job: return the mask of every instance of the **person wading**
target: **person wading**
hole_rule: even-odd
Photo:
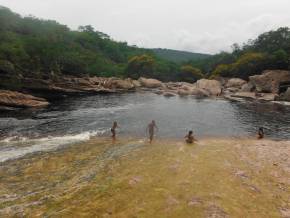
[[[264,137],[264,129],[265,128],[261,127],[258,129],[257,138],[258,139],[263,139]]]
[[[119,127],[116,121],[115,122],[114,120],[113,125],[111,129],[112,137],[113,141],[117,140],[116,139],[116,128],[118,128]]]
[[[147,128],[146,129],[146,134],[148,130],[149,136],[150,145],[152,142],[154,137],[155,129],[158,131],[158,126],[157,128],[156,123],[153,119],[152,122],[148,124]]]
[[[195,143],[193,142],[197,140],[194,138],[193,131],[189,131],[187,135],[185,136],[186,142],[186,143],[190,144]]]

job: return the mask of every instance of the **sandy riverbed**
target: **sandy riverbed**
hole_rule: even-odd
[[[290,217],[290,142],[285,141],[228,139],[203,139],[194,145],[188,145],[176,140],[160,140],[151,145],[137,139],[120,139],[114,146],[109,139],[95,138],[83,144],[76,145],[53,152],[27,156],[21,159],[5,162],[0,165],[0,217],[11,217],[129,217]]]

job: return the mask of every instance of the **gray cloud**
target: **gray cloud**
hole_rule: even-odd
[[[261,33],[282,26],[290,26],[290,15],[289,11],[290,5],[290,0],[221,0],[217,1],[211,0],[105,0],[31,0],[0,0],[0,5],[6,6],[23,15],[27,15],[31,14],[44,19],[54,19],[75,29],[80,25],[90,24],[98,30],[106,33],[112,36],[115,40],[122,41],[144,47],[160,47],[199,52],[214,53],[223,50],[229,50],[231,45],[236,42],[241,43],[255,37]]]

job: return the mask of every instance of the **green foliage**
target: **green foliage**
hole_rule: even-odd
[[[11,74],[15,73],[15,68],[13,64],[8,61],[4,60],[0,60],[0,74]]]
[[[188,82],[193,83],[200,79],[204,77],[204,76],[201,71],[201,70],[191,66],[192,65],[184,65],[183,67],[182,65],[179,75],[179,79],[180,81],[184,81]]]
[[[270,61],[270,57],[265,54],[261,53],[256,53],[250,52],[243,55],[236,60],[236,62],[229,64],[221,64],[216,67],[212,74],[212,77],[220,77],[218,76],[227,77],[239,77],[245,79],[246,79],[250,76],[255,74],[259,74],[262,70],[267,68],[268,64]]]
[[[125,42],[118,42],[111,39],[107,34],[97,31],[90,25],[82,26],[76,31],[70,30],[67,26],[59,24],[55,21],[38,19],[32,16],[24,17],[14,13],[7,8],[0,6],[0,74],[11,74],[14,79],[20,74],[26,77],[49,78],[53,75],[60,76],[67,74],[78,76],[90,75],[108,77],[112,76],[123,77],[129,76],[135,78],[142,76],[155,78],[166,81],[186,81],[193,82],[199,78],[213,76],[240,77],[246,79],[251,75],[260,73],[266,69],[289,69],[290,49],[290,30],[286,27],[262,34],[256,39],[242,45],[233,44],[233,52],[222,52],[213,56],[193,53],[162,49],[144,49],[129,45]],[[188,61],[189,57],[193,60]]]
[[[264,33],[257,37],[257,39],[251,40],[241,46],[235,43],[232,47],[233,51],[231,53],[223,52],[220,53],[203,60],[193,60],[187,63],[193,66],[197,67],[207,74],[207,76],[214,77],[220,76],[229,77],[238,77],[246,79],[253,74],[260,74],[263,70],[272,69],[288,70],[290,66],[289,60],[290,58],[290,28],[284,27],[276,30]]]
[[[128,46],[126,42],[117,42],[111,39],[107,34],[97,31],[91,25],[80,26],[77,31],[72,31],[66,26],[50,20],[42,20],[31,16],[27,17],[23,17],[10,11],[8,8],[0,7],[0,60],[5,61],[13,66],[15,70],[4,70],[10,73],[20,72],[24,77],[50,78],[52,75],[59,76],[66,74],[77,76],[82,76],[86,75],[110,77],[113,76],[122,77],[131,76],[135,78],[142,76],[152,77],[164,80],[168,80],[175,79],[178,72],[179,66],[174,63],[155,56],[152,50],[139,48],[135,46]]]
[[[129,77],[137,79],[138,78],[141,76],[150,77],[152,77],[154,72],[155,64],[154,58],[148,55],[141,55],[139,56],[135,56],[131,58],[128,62],[127,71]]]

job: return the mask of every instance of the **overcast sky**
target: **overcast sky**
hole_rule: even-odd
[[[33,15],[40,18],[57,20],[59,22],[75,29],[80,25],[84,25],[91,24],[95,29],[108,34],[114,39],[120,41],[126,41],[130,44],[134,44],[141,47],[147,47],[154,48],[158,47],[208,53],[214,53],[224,50],[229,50],[231,45],[236,42],[241,43],[255,37],[261,33],[282,26],[290,26],[290,0],[0,0],[0,5],[8,7],[12,10],[22,15]]]

